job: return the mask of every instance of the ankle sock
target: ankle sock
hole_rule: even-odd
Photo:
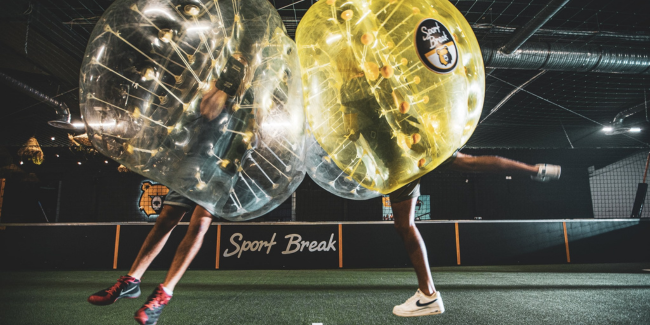
[[[163,285],[162,288],[165,292],[167,295],[171,296],[173,295],[173,291],[171,290],[170,290]]]

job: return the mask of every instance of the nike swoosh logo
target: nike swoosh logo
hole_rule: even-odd
[[[130,292],[136,289],[138,287],[136,286],[132,287],[131,289],[124,291],[122,291],[122,294],[125,294]]]
[[[427,306],[432,304],[438,300],[436,299],[433,300],[427,303],[422,304],[419,300],[416,302],[416,306],[421,307]]]

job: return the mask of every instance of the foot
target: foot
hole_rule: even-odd
[[[393,313],[398,316],[405,317],[432,315],[442,314],[445,310],[442,299],[439,292],[437,292],[430,296],[425,295],[418,289],[416,293],[403,304],[395,306],[393,310]]]
[[[141,295],[140,284],[140,280],[129,276],[121,276],[113,286],[89,296],[88,301],[91,304],[100,306],[109,305],[122,298],[137,298]]]
[[[148,298],[146,303],[135,313],[134,318],[139,324],[144,325],[152,325],[156,324],[162,312],[162,310],[168,303],[171,298],[163,289],[163,285],[161,283]]]
[[[556,165],[544,164],[538,164],[536,165],[539,169],[537,175],[531,177],[531,179],[542,182],[548,182],[552,180],[559,180],[561,173],[561,166]]]

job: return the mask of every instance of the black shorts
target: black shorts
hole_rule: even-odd
[[[407,184],[401,188],[389,194],[391,204],[405,201],[418,198],[420,195],[420,178]],[[443,169],[449,166],[453,162],[457,155],[458,151],[456,151],[453,155],[446,160],[440,165],[436,169],[438,170]]]
[[[166,196],[164,201],[163,204],[166,205],[177,206],[185,208],[189,210],[193,209],[197,204],[194,202],[183,196],[179,193],[173,190],[170,190]]]

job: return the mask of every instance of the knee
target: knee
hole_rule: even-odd
[[[168,231],[172,230],[179,223],[182,218],[185,211],[178,211],[171,209],[167,209],[162,212],[156,220],[155,227],[161,230]]]
[[[411,225],[409,223],[405,222],[399,222],[396,220],[394,224],[395,229],[400,236],[403,237],[407,236],[411,229]]]
[[[202,238],[205,234],[209,228],[211,223],[211,218],[206,220],[201,220],[201,222],[193,223],[191,223],[187,231],[186,237],[187,236],[189,236],[198,238]]]

